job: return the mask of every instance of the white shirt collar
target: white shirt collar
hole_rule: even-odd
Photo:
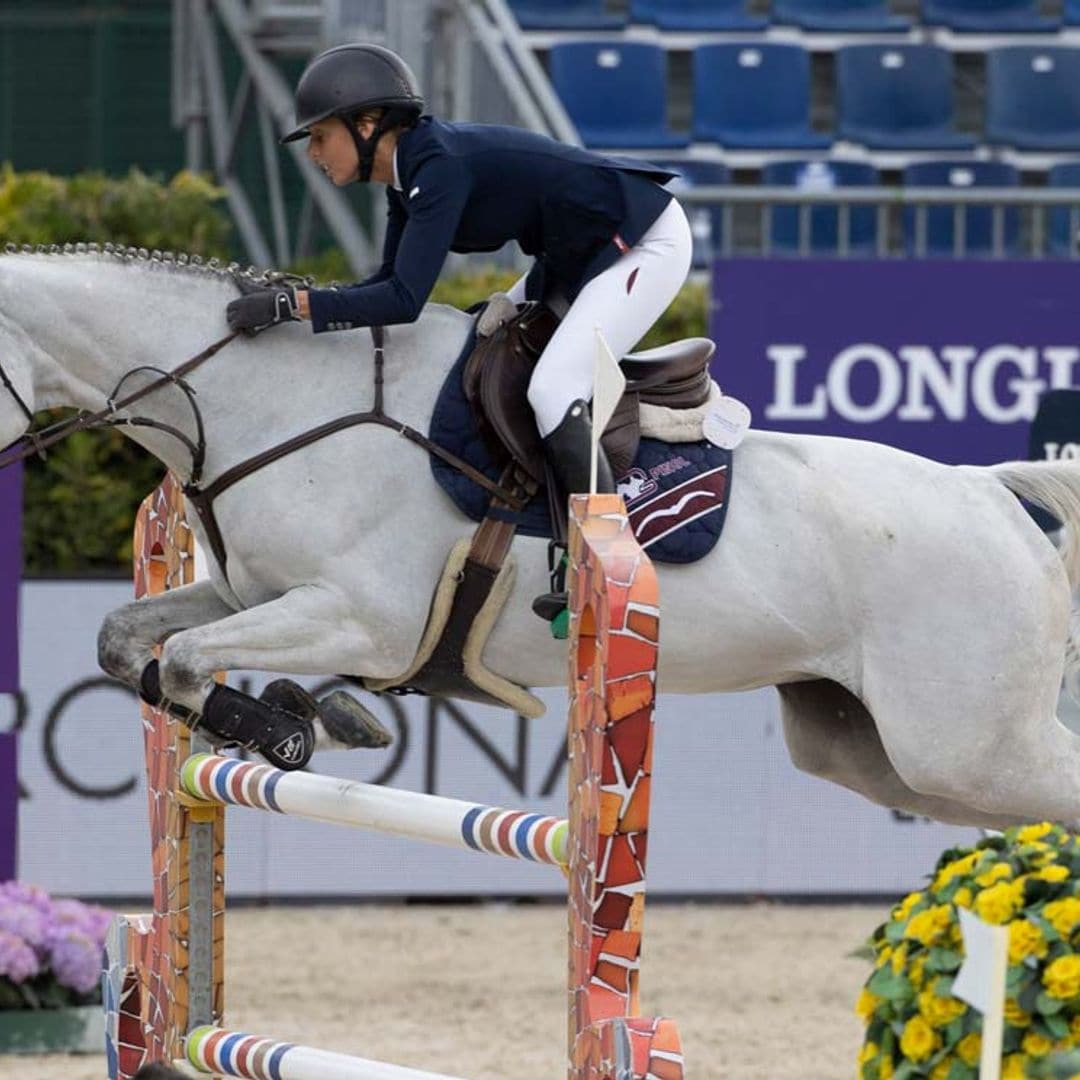
[[[400,179],[398,170],[397,153],[397,146],[395,145],[392,158],[393,178],[393,186],[395,190],[401,191],[403,190]]]

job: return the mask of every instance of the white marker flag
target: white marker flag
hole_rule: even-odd
[[[597,465],[600,439],[624,392],[626,380],[600,328],[596,327],[597,346],[594,373],[594,389],[592,407],[592,433],[590,493],[595,494],[597,483]]]
[[[1007,927],[988,924],[962,907],[959,911],[961,931],[964,943],[965,958],[953,983],[952,994],[983,1013],[982,1051],[979,1076],[981,1080],[999,1080],[1002,1052],[1004,1006],[1008,963],[1009,932]]]

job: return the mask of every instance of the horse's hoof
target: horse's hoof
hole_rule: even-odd
[[[331,742],[325,745],[320,742],[320,748],[385,748],[393,742],[393,735],[377,718],[374,714],[344,690],[338,689],[317,703],[318,720],[322,723],[315,726],[322,728]]]
[[[317,702],[309,692],[290,679],[280,678],[269,683],[258,697],[260,701],[305,719],[314,720],[318,711]]]

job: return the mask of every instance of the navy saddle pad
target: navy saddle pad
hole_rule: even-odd
[[[671,444],[643,437],[632,469],[617,481],[619,493],[624,497],[635,534],[654,561],[685,564],[701,558],[712,549],[721,533],[730,496],[732,453],[707,441]],[[501,474],[477,428],[462,386],[462,371],[475,341],[471,334],[464,350],[445,381],[434,408],[429,435],[435,443],[471,464],[495,482]],[[436,479],[461,511],[476,522],[488,513],[490,496],[483,488],[436,456],[429,458]],[[546,496],[542,491],[521,511],[492,511],[493,515],[514,523],[522,534],[551,539],[553,532]]]

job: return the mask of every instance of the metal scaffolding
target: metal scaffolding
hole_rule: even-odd
[[[293,126],[293,87],[281,70],[282,60],[303,58],[338,43],[361,40],[384,44],[400,53],[418,74],[425,89],[428,111],[448,119],[511,123],[549,134],[566,142],[579,143],[577,133],[503,0],[173,0],[172,122],[185,131],[187,167],[212,173],[224,190],[241,240],[253,263],[286,266],[309,252],[317,217],[321,219],[359,277],[377,261],[378,226],[365,230],[350,201],[307,160],[303,141],[280,148],[278,137]],[[240,144],[254,130],[260,147],[258,184],[269,210],[258,214],[251,190],[250,167],[246,186],[237,168]],[[304,194],[293,221],[288,220],[284,167],[298,170]],[[238,67],[240,74],[231,88],[225,73]]]

